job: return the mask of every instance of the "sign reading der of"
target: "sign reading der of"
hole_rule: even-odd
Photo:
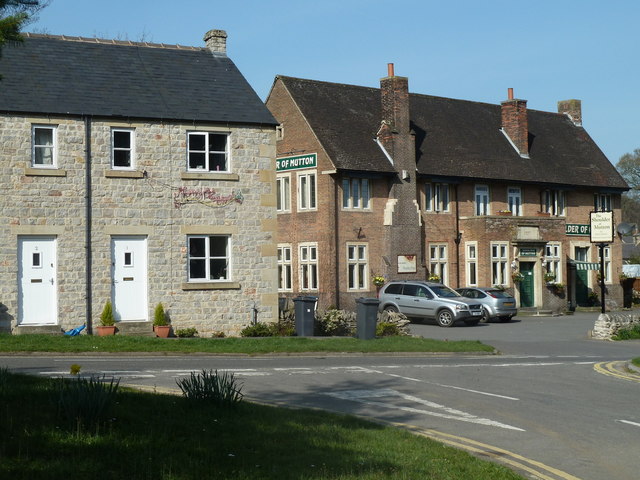
[[[591,233],[590,237],[592,243],[613,243],[614,237],[613,212],[599,211],[601,212],[590,212],[590,219]]]
[[[586,236],[590,236],[590,225],[586,224],[566,224],[565,231],[566,235],[581,236],[579,235]]]
[[[313,168],[317,167],[317,153],[312,153],[312,154],[296,156],[284,157],[276,159],[276,172],[307,168]]]

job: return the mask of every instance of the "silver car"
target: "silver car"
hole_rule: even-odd
[[[399,312],[409,317],[414,317],[430,319],[435,319],[440,327],[451,327],[456,321],[463,321],[468,325],[478,325],[482,315],[482,308],[481,304],[460,296],[456,291],[440,283],[420,281],[391,281],[384,285],[380,290],[378,297],[380,301],[379,311]]]
[[[456,289],[456,291],[465,297],[473,300],[482,304],[483,310],[482,321],[486,322],[492,319],[498,319],[502,322],[509,322],[517,313],[516,303],[515,298],[503,290],[493,287],[466,287]]]

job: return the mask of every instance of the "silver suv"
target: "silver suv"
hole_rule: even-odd
[[[454,290],[442,284],[423,281],[391,281],[384,285],[380,290],[378,297],[380,301],[379,311],[398,312],[402,313],[408,317],[417,317],[436,320],[440,327],[451,327],[456,321],[463,321],[468,325],[477,325],[482,317],[482,305],[476,301],[463,297]]]

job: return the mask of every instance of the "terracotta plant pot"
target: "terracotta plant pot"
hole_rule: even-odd
[[[115,335],[116,330],[116,326],[97,326],[96,329],[97,327],[98,336],[104,336]]]
[[[170,334],[171,326],[167,325],[168,326],[154,326],[154,330],[156,334],[157,337],[164,338],[168,338]]]

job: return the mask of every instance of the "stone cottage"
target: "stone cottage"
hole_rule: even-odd
[[[253,320],[270,321],[277,319],[277,290],[275,179],[275,120],[226,53],[226,32],[211,30],[205,36],[206,48],[48,35],[25,34],[25,42],[4,47],[0,61],[0,179],[3,192],[0,202],[3,228],[0,232],[0,332],[59,332],[84,324],[91,334],[106,302],[111,299],[120,333],[151,332],[152,311],[162,302],[174,328],[195,327],[202,336],[216,334],[235,335]]]

